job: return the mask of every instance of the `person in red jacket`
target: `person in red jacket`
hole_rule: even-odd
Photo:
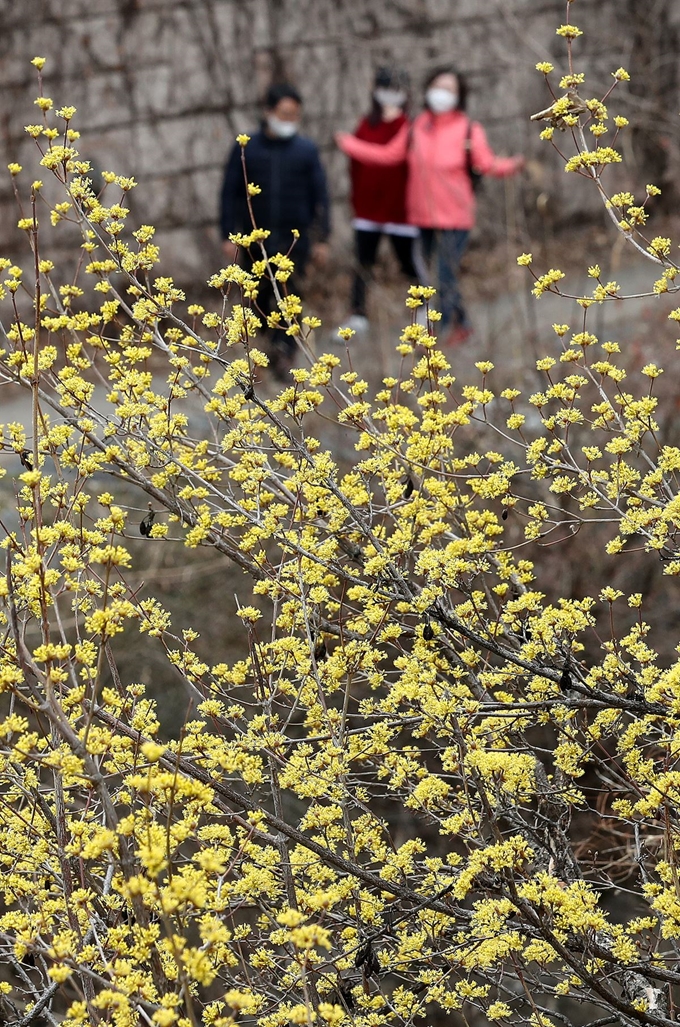
[[[352,158],[381,168],[396,167],[407,161],[406,220],[419,228],[425,262],[436,262],[441,318],[439,334],[445,345],[463,342],[472,331],[464,308],[458,282],[459,265],[475,220],[476,206],[472,171],[501,178],[515,174],[525,165],[523,156],[498,157],[489,146],[482,125],[470,120],[465,112],[466,86],[464,79],[454,68],[447,66],[434,70],[425,81],[425,109],[416,117],[411,126],[404,124],[387,144],[376,145],[347,133],[337,133],[335,138],[340,149]]]
[[[354,215],[352,224],[355,232],[356,269],[352,289],[350,326],[359,331],[367,329],[366,304],[367,284],[376,261],[378,247],[383,234],[389,238],[402,273],[412,281],[418,280],[413,261],[413,242],[418,233],[417,228],[407,223],[405,201],[408,167],[405,159],[391,166],[378,166],[352,158],[351,165],[351,198]],[[355,132],[357,138],[381,147],[388,143],[409,123],[405,111],[407,101],[408,77],[404,71],[382,67],[376,73],[370,111],[360,122]]]

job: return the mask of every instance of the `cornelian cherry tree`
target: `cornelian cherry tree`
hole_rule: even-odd
[[[398,343],[402,368],[375,393],[332,354],[314,355],[310,337],[317,324],[286,289],[292,258],[266,252],[266,232],[235,240],[261,260],[222,269],[209,281],[218,298],[214,312],[189,304],[170,278],[157,276],[152,227],[126,230],[126,195],[135,182],[111,173],[97,195],[76,146],[72,107],[56,110],[40,90],[41,123],[29,127],[42,168],[60,184],[62,199],[45,207],[41,182],[26,188],[19,165],[11,166],[33,262],[31,273],[4,260],[2,382],[30,393],[32,422],[2,426],[1,450],[20,461],[17,520],[3,525],[0,766],[0,988],[4,1021],[25,1027],[38,1022],[279,1027],[288,1023],[399,1027],[444,1016],[547,1024],[674,1023],[679,927],[680,663],[665,667],[648,644],[643,594],[624,596],[602,582],[591,596],[548,602],[537,543],[564,525],[586,533],[605,521],[608,551],[625,561],[634,547],[678,574],[680,449],[665,443],[655,419],[654,365],[627,383],[619,348],[589,331],[588,310],[621,294],[591,266],[594,291],[575,300],[575,327],[556,325],[558,354],[538,361],[545,389],[525,399],[517,389],[493,395],[490,363],[479,362],[479,380],[460,386],[437,342],[431,289],[410,289],[411,318]],[[129,539],[141,531],[135,503],[147,546],[205,547],[242,568],[250,601],[240,606],[244,658],[233,665],[199,658],[194,631],[174,625],[156,597],[131,585]],[[669,240],[644,237],[647,200],[607,192],[606,170],[620,153],[598,141],[609,125],[605,98],[586,98],[571,55],[579,30],[566,22],[569,71],[541,118],[571,171],[591,178],[621,232],[659,268],[656,292],[677,288]],[[178,740],[160,741],[157,712],[140,681],[122,679],[116,660],[121,635],[144,632],[167,654],[168,678],[182,681],[193,711]],[[273,400],[260,384],[258,284],[264,274],[275,279],[282,324],[298,339],[302,366]],[[628,859],[626,906],[611,911],[616,884],[577,837],[603,823]],[[57,231],[79,226],[83,253],[77,278],[65,283],[39,249],[49,216]],[[355,435],[356,463],[345,473],[316,437],[319,409]],[[619,603],[640,614],[630,629],[592,644],[596,608]],[[535,294],[561,290],[561,271],[536,275]],[[197,436],[190,411],[199,411],[208,427]]]

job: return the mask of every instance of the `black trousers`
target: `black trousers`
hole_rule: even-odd
[[[376,262],[377,252],[382,233],[378,231],[361,230],[357,229],[355,233],[355,250],[358,267],[354,277],[351,300],[352,312],[365,316],[366,312],[366,296],[367,284],[370,280],[372,270]],[[410,281],[417,281],[418,277],[413,261],[413,237],[387,234],[402,272]]]
[[[303,280],[311,249],[309,237],[306,233],[301,232],[290,255],[295,265],[295,270],[286,283],[277,283],[282,296],[288,292],[302,297]],[[270,345],[290,357],[296,352],[296,341],[294,337],[286,334],[286,327],[284,323],[284,327],[275,329],[266,329]],[[267,274],[260,279],[257,306],[264,314],[269,314],[278,310],[273,286]],[[291,232],[278,232],[274,229],[265,244],[268,255],[273,255],[277,252],[287,253],[292,243]],[[261,253],[253,249],[254,260],[261,260]]]

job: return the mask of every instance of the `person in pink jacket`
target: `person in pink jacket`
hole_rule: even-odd
[[[471,329],[462,301],[458,281],[458,268],[476,218],[473,173],[502,177],[513,175],[523,167],[525,158],[518,156],[505,158],[495,155],[488,143],[482,126],[468,118],[465,112],[466,88],[464,79],[452,67],[443,67],[431,73],[425,83],[425,108],[410,126],[406,125],[386,144],[369,143],[347,133],[336,133],[336,143],[342,151],[355,160],[369,164],[388,166],[407,161],[406,215],[408,223],[419,227],[424,258],[429,265],[436,251],[438,269],[439,305],[442,315],[439,334],[445,344],[460,343],[469,336]]]

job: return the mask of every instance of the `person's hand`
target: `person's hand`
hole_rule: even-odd
[[[517,155],[514,157],[515,163],[515,172],[518,173],[524,169],[526,165],[526,158],[522,155]]]
[[[229,264],[238,263],[239,247],[227,239],[223,240],[222,247],[224,254]]]
[[[344,140],[348,133],[341,132],[339,131],[334,134],[334,140],[336,145],[340,150],[344,150]]]
[[[330,255],[330,248],[328,242],[316,242],[312,248],[312,259],[315,265],[320,268],[326,267],[328,263]]]

